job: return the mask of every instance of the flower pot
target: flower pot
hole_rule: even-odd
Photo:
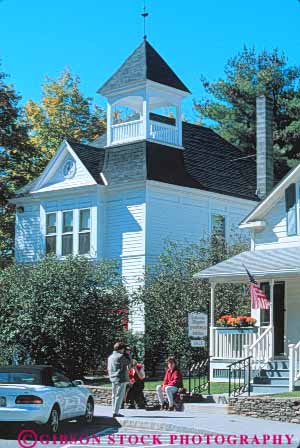
[[[257,333],[258,331],[258,327],[246,327],[246,326],[242,328],[240,327],[219,327],[215,330],[219,333],[222,334],[244,334]]]

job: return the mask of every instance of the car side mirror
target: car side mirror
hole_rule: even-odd
[[[84,384],[85,383],[81,380],[75,380],[71,383],[75,386],[83,386]]]

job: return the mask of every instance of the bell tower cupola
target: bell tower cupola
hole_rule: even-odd
[[[139,140],[147,140],[154,141],[164,144],[182,147],[182,101],[191,93],[188,89],[145,38],[141,45],[135,50],[115,73],[98,91],[107,98],[107,146],[112,146]],[[168,111],[167,116],[163,117],[160,111]]]

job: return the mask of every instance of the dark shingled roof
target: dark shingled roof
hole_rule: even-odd
[[[145,40],[126,60],[122,65],[115,73],[98,91],[99,93],[104,94],[106,92],[121,88],[132,83],[149,80],[162,84],[190,93],[188,89],[165,61],[148,42]]]
[[[103,184],[100,174],[103,168],[105,155],[105,151],[103,149],[99,149],[89,145],[82,144],[72,140],[68,139],[67,141],[76,154],[80,159],[98,184]]]
[[[256,193],[256,163],[252,158],[242,159],[243,155],[242,151],[225,140],[209,128],[201,126],[183,122],[183,150],[173,147],[154,142],[145,142],[147,150],[147,179],[180,186],[199,189],[242,198],[250,200],[258,200]],[[71,142],[72,147],[97,181],[102,184],[99,174],[103,167],[105,153],[109,148],[101,149]],[[171,122],[170,118],[153,116],[152,119]],[[126,146],[133,146],[141,143],[134,142]]]

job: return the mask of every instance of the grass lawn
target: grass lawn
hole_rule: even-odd
[[[219,394],[228,393],[228,383],[218,382],[212,382],[211,384],[211,388],[210,393],[213,394]],[[159,380],[155,381],[145,381],[145,390],[155,390],[157,385],[160,384]],[[110,383],[104,382],[100,382],[98,383],[93,383],[94,386],[101,386],[110,387]],[[184,386],[187,390],[188,388],[188,379],[184,379]],[[204,391],[204,394],[208,393]]]
[[[285,392],[274,394],[269,394],[270,396],[277,397],[296,397],[300,398],[300,391],[293,391],[291,392]]]

